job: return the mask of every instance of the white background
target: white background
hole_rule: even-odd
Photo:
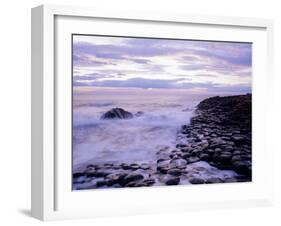
[[[29,217],[30,199],[30,8],[43,3],[70,4],[74,5],[78,2],[74,0],[39,1],[31,0],[10,0],[1,4],[0,21],[1,25],[0,46],[0,60],[1,64],[0,81],[1,114],[0,121],[1,134],[0,159],[1,174],[0,205],[0,225],[35,225],[43,224],[39,221]],[[266,208],[222,210],[189,212],[185,213],[124,217],[102,219],[55,222],[47,223],[53,225],[161,225],[238,225],[281,225],[281,198],[280,194],[281,188],[281,166],[280,129],[281,103],[280,96],[281,88],[277,85],[281,85],[281,71],[279,67],[281,58],[280,52],[281,46],[281,16],[278,1],[268,0],[253,1],[239,0],[232,1],[218,0],[207,1],[199,0],[166,0],[143,0],[139,1],[127,0],[80,0],[79,5],[103,8],[143,10],[185,13],[215,15],[224,15],[269,18],[275,19],[275,89],[273,90],[275,101],[270,110],[272,116],[268,122],[268,126],[271,132],[271,146],[275,153],[275,170],[272,175],[275,179],[275,197],[276,201],[274,207]]]
[[[269,176],[272,170],[265,160],[270,158],[270,152],[264,152],[266,146],[264,137],[266,136],[263,120],[267,102],[264,93],[267,82],[266,75],[266,46],[267,42],[265,30],[261,29],[249,29],[233,27],[229,28],[217,26],[199,25],[170,25],[161,26],[161,24],[136,22],[132,23],[118,21],[97,21],[93,19],[61,17],[57,16],[56,25],[56,51],[57,113],[57,156],[57,205],[58,215],[74,218],[78,216],[87,216],[89,212],[98,216],[127,215],[128,211],[132,213],[143,212],[175,212],[184,206],[195,209],[207,207],[215,202],[233,201],[244,200],[258,204],[254,200],[262,199],[271,193],[271,181]],[[141,37],[149,36],[153,37],[188,38],[198,40],[209,39],[207,40],[253,41],[253,94],[253,148],[254,152],[253,165],[253,182],[220,185],[190,186],[165,187],[154,189],[126,189],[121,191],[116,189],[82,192],[71,192],[71,151],[71,81],[71,76],[64,76],[71,74],[71,33],[86,34],[99,34],[122,35]],[[69,216],[68,211],[73,214]]]

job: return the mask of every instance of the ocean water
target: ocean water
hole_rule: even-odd
[[[156,161],[156,152],[163,147],[175,147],[176,143],[177,134],[183,124],[188,124],[194,112],[196,105],[202,100],[210,96],[196,93],[191,93],[185,90],[123,88],[76,87],[73,91],[73,169],[74,171],[89,164],[110,163],[152,163]],[[122,120],[104,120],[100,119],[101,115],[115,106],[121,108],[134,114],[138,112],[144,112],[141,116],[130,119]]]

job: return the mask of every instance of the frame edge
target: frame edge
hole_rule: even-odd
[[[43,205],[43,191],[44,193],[43,185],[44,187],[43,167],[44,163],[43,158],[43,66],[43,44],[44,40],[43,27],[43,6],[39,6],[35,8],[32,8],[31,13],[31,81],[31,215],[38,219],[43,220],[43,214],[44,210]]]
[[[270,39],[273,39],[273,20],[267,19],[261,19],[237,17],[215,16],[207,15],[203,16],[197,15],[193,15],[173,14],[170,16],[166,13],[164,13],[153,17],[148,11],[148,15],[144,12],[130,13],[127,11],[124,15],[118,11],[116,12],[108,10],[99,12],[98,10],[92,8],[88,9],[84,7],[77,7],[49,4],[36,7],[32,9],[32,15],[31,51],[32,55],[31,60],[32,64],[31,69],[31,113],[32,117],[31,122],[31,171],[31,176],[32,180],[31,189],[31,215],[36,218],[42,220],[50,220],[60,218],[53,208],[53,204],[54,196],[53,191],[48,190],[54,186],[49,184],[52,179],[53,171],[51,168],[53,157],[52,150],[48,150],[50,147],[50,135],[46,134],[53,128],[46,123],[51,122],[45,118],[53,119],[50,115],[50,101],[46,106],[46,101],[48,94],[52,93],[54,87],[50,87],[50,81],[52,84],[52,74],[48,74],[52,69],[45,66],[53,66],[51,62],[53,57],[52,50],[45,48],[51,47],[53,34],[53,19],[55,15],[77,16],[81,13],[86,17],[101,17],[105,15],[110,18],[115,19],[148,20],[172,22],[176,22],[181,21],[186,22],[187,18],[193,23],[216,24],[222,24],[229,25],[233,24],[237,26],[253,26],[266,28]],[[270,63],[268,66],[270,71],[269,75],[273,77],[273,67]],[[272,204],[272,198],[270,195],[270,199],[264,200]],[[273,61],[271,49],[270,60]],[[205,22],[208,17],[209,23]]]

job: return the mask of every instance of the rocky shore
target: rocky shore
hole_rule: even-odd
[[[239,174],[238,181],[251,181],[252,169],[252,153],[251,149],[252,133],[252,128],[251,117],[252,113],[251,100],[251,94],[246,95],[223,97],[213,97],[200,102],[196,111],[197,115],[193,117],[190,124],[182,126],[182,137],[188,140],[188,144],[178,144],[177,147],[181,149],[181,151],[185,153],[184,158],[187,159],[194,158],[206,161],[211,165],[221,169],[229,169],[233,170]]]
[[[177,143],[175,147],[164,147],[156,152],[156,162],[128,163],[116,163],[90,164],[83,168],[73,173],[73,190],[101,188],[134,187],[154,186],[161,185],[196,184],[239,182],[251,181],[252,169],[251,138],[251,94],[246,95],[208,98],[199,103],[194,116],[189,125],[183,125],[177,136]],[[130,118],[133,116],[125,111],[126,117],[121,116],[123,109],[116,109],[107,114],[102,118]]]

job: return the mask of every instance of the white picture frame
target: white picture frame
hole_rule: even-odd
[[[44,5],[32,9],[32,187],[31,213],[33,217],[43,220],[49,220],[93,217],[174,211],[182,211],[198,209],[238,207],[248,207],[270,205],[273,201],[273,182],[269,172],[273,171],[272,151],[266,142],[266,134],[265,125],[268,109],[266,100],[270,97],[270,91],[272,83],[273,46],[273,24],[271,20],[248,18],[173,14],[169,13],[163,13],[104,10],[79,7],[48,5]],[[108,191],[91,191],[76,193],[71,191],[69,182],[70,176],[64,177],[69,169],[69,163],[63,163],[62,158],[69,159],[68,153],[72,152],[68,145],[64,145],[57,139],[65,139],[58,135],[57,129],[70,130],[72,125],[60,124],[63,119],[58,111],[58,103],[65,103],[66,109],[69,103],[69,90],[65,92],[68,88],[61,84],[68,84],[67,76],[56,77],[56,73],[67,72],[59,69],[59,64],[68,64],[60,60],[59,45],[63,45],[61,39],[72,33],[74,29],[88,29],[86,19],[97,26],[104,20],[112,20],[112,33],[120,32],[124,35],[126,31],[117,31],[113,29],[115,21],[124,21],[128,24],[143,23],[151,31],[150,24],[165,26],[198,26],[202,29],[209,27],[219,29],[217,34],[212,33],[213,40],[220,35],[222,40],[230,40],[230,34],[224,34],[225,29],[237,29],[235,40],[250,39],[255,41],[259,53],[264,53],[262,57],[257,59],[253,67],[254,90],[253,94],[254,108],[253,118],[254,122],[253,131],[256,131],[253,147],[257,149],[253,157],[257,163],[254,168],[255,178],[251,184],[238,184],[193,186],[186,186],[133,189],[120,189]],[[203,38],[210,39],[212,30],[201,34]],[[85,200],[95,200],[95,205],[86,205]],[[261,161],[260,149],[265,150],[263,157],[267,161]],[[143,34],[143,29],[137,32],[132,34]],[[196,39],[201,37],[189,34]],[[62,18],[70,18],[72,21],[66,20]],[[82,209],[79,202],[84,204]],[[159,37],[165,34],[160,32]],[[206,195],[207,190],[211,196]],[[109,29],[108,34],[112,34]],[[157,36],[156,32],[153,36]]]

